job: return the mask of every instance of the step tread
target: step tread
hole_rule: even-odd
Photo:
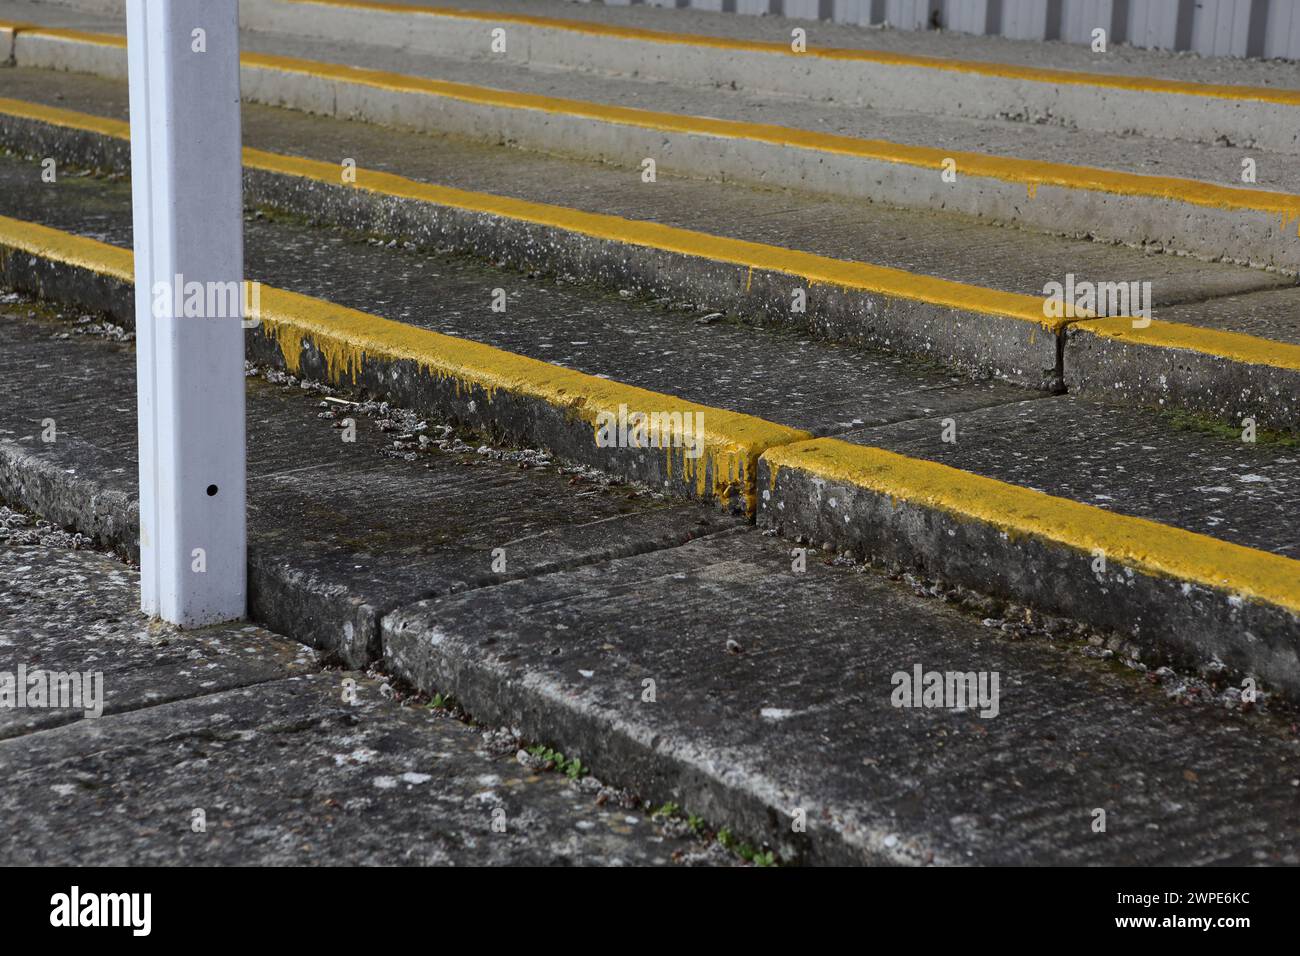
[[[1300,88],[1291,63],[1224,57],[1206,57],[1113,44],[1106,55],[1095,55],[1084,45],[968,35],[950,31],[889,30],[815,20],[768,15],[744,16],[693,9],[662,9],[654,5],[579,4],[559,0],[383,0],[394,5],[431,8],[448,7],[485,13],[500,12],[688,34],[788,44],[795,26],[807,30],[810,46],[873,50],[906,55],[976,60],[1048,69],[1060,69],[1109,74],[1152,77],[1187,82],[1289,88]]]
[[[943,150],[1030,161],[1059,162],[1071,166],[1208,182],[1239,189],[1243,145],[1223,146],[1145,137],[1136,131],[1121,137],[1049,125],[929,115],[811,102],[796,97],[713,89],[619,76],[591,76],[564,70],[531,68],[511,63],[442,57],[354,41],[345,43],[293,35],[245,31],[241,36],[242,53],[281,55],[509,91],[688,116],[713,118]],[[0,2],[0,17],[52,26],[72,25],[120,34],[126,29],[122,20],[82,14],[74,18],[57,6],[9,10]],[[1251,148],[1249,154],[1257,160],[1260,181],[1246,190],[1300,194],[1300,174],[1288,155]],[[641,157],[627,158],[629,164],[639,163]]]
[[[785,809],[779,827],[801,806],[813,826],[839,832],[860,854],[880,861],[954,863],[1203,862],[1291,854],[1295,742],[1232,731],[1222,714],[1180,706],[1137,675],[1083,660],[1076,649],[1013,639],[872,574],[828,566],[811,554],[806,574],[791,573],[790,545],[747,532],[479,593],[442,599],[398,612],[386,624],[387,647],[394,666],[506,716],[527,706],[522,685],[566,703],[569,714],[551,719],[585,747],[614,748],[596,735],[640,741],[709,780],[750,791]],[[1002,698],[997,719],[981,720],[976,713],[891,707],[894,673],[911,674],[918,663],[926,670],[998,671]],[[1242,743],[1275,770],[1254,781],[1241,780]],[[1108,809],[1107,835],[1089,831],[1094,807]],[[656,703],[641,703],[645,678],[655,679]],[[741,653],[727,653],[728,634],[743,634]],[[497,637],[491,648],[481,645],[484,627]]]

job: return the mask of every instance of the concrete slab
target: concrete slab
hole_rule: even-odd
[[[1258,426],[1295,430],[1300,422],[1300,371],[1286,363],[1265,364],[1275,355],[1300,342],[1300,289],[1290,288],[1235,295],[1160,309],[1156,315],[1169,326],[1137,330],[1116,327],[1110,322],[1086,322],[1068,329],[1063,378],[1071,391],[1109,401],[1155,404],[1192,410],[1239,426],[1248,417]],[[1249,358],[1243,356],[1230,361],[1199,345],[1221,343],[1220,352],[1230,352],[1237,346],[1239,334],[1280,345]]]
[[[944,442],[941,422],[914,422],[857,431],[841,436],[845,441],[876,446],[1121,513],[1133,515],[1273,553],[1300,558],[1300,541],[1296,540],[1292,518],[1300,504],[1300,443],[1285,439],[1247,443],[1227,429],[1197,428],[1195,420],[1174,414],[1156,415],[1121,405],[1098,403],[1070,395],[954,415],[956,442]]]
[[[251,101],[446,132],[635,167],[650,155],[666,170],[707,179],[734,179],[929,209],[947,209],[1054,233],[1095,236],[1294,271],[1300,267],[1295,244],[1277,222],[1294,219],[1299,186],[1278,172],[1270,190],[1237,187],[1241,159],[1238,148],[1131,137],[1121,145],[1087,131],[841,107],[611,77],[601,79],[599,105],[584,97],[590,82],[582,76],[413,54],[403,51],[250,33],[242,93]],[[14,48],[19,64],[124,76],[124,50],[31,32],[20,34]],[[939,181],[939,160],[947,152],[962,170],[953,184]],[[1274,171],[1289,168],[1284,155],[1255,150],[1257,161]],[[1195,182],[1215,167],[1227,171],[1229,186]],[[648,101],[656,110],[635,116],[624,107],[644,109]],[[471,86],[439,87],[443,80]],[[381,83],[375,70],[389,71]]]
[[[591,5],[560,0],[458,0],[454,5],[440,0],[384,0],[389,4],[536,15],[645,29],[660,29],[728,38],[788,43],[793,26],[804,27],[815,45],[875,50],[906,55],[925,55],[1124,75],[1149,76],[1196,82],[1288,87],[1296,85],[1288,62],[1221,57],[1207,57],[1114,44],[1105,56],[1094,55],[1087,46],[1057,42],[1023,41],[994,36],[973,36],[950,31],[883,30],[867,26],[770,15],[748,16],[697,9],[667,9],[654,5]],[[120,0],[48,0],[39,4],[51,24],[95,29],[120,20]],[[33,0],[6,0],[17,8],[34,8]]]
[[[1070,653],[1068,640],[1018,641],[870,571],[832,566],[813,552],[803,573],[793,571],[790,544],[739,530],[674,549],[421,604],[387,618],[383,638],[388,664],[421,687],[449,692],[487,719],[515,722],[596,764],[623,766],[644,792],[738,822],[776,847],[783,858],[811,862],[1152,864],[1297,859],[1295,773],[1299,745],[1284,723],[1230,714],[1221,707],[1182,707],[1140,674]],[[894,675],[915,670],[998,672],[1001,691],[997,717],[966,710],[893,707]],[[1091,828],[1097,808],[1106,810],[1106,832]],[[807,833],[792,832],[798,810],[806,813]]]
[[[461,138],[366,125],[362,134],[354,122],[246,103],[243,113],[246,146],[331,162],[347,155],[361,167],[395,173],[421,181],[656,222],[852,260],[868,260],[881,265],[1007,291],[1039,295],[1047,278],[1066,275],[1105,277],[1127,275],[1151,282],[1156,306],[1291,284],[1289,279],[1271,273],[1077,239],[1025,235],[1017,230],[993,227],[948,211],[919,214],[859,200],[825,198],[775,189],[752,189],[737,183],[706,183],[666,174],[658,177],[653,189],[630,185],[627,172],[604,165],[481,144]],[[85,74],[64,74],[19,67],[6,73],[8,97],[118,119],[127,118],[126,85]],[[43,156],[72,150],[73,130],[52,131]],[[261,201],[256,177],[245,183],[250,201]],[[638,249],[626,248],[625,256],[636,257]],[[557,255],[560,249],[536,250]]]
[[[317,671],[316,656],[301,644],[279,637],[255,625],[233,624],[186,631],[146,618],[139,611],[139,570],[101,552],[30,545],[0,544],[0,672],[13,678],[22,666],[28,675],[39,672],[94,675],[94,719],[178,700],[272,681]],[[31,707],[0,706],[0,738],[16,737],[87,718],[87,707]]]
[[[0,804],[7,816],[24,822],[0,835],[0,858],[8,865],[353,865],[665,865],[680,851],[714,863],[732,862],[726,854],[705,854],[696,840],[665,833],[643,813],[597,806],[594,792],[585,792],[558,773],[537,773],[486,747],[479,732],[445,715],[387,700],[379,682],[347,671],[272,682],[183,701],[0,743]],[[356,679],[356,705],[343,702],[343,682]],[[205,831],[195,832],[195,811],[203,811]],[[494,813],[505,829],[494,833]]]

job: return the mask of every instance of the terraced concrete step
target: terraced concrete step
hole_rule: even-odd
[[[370,127],[248,106],[245,117],[247,139],[311,159],[252,149],[247,154],[246,198],[294,212],[309,207],[314,217],[417,242],[437,242],[531,269],[577,275],[617,288],[738,312],[744,319],[943,361],[959,369],[1032,386],[1061,387],[1074,350],[1084,361],[1067,375],[1075,388],[1158,406],[1172,403],[1237,422],[1247,416],[1270,426],[1297,427],[1300,353],[1287,338],[1299,317],[1291,279],[1274,274],[992,228],[953,215],[937,217],[675,179],[629,188],[625,174],[608,168]],[[12,146],[35,157],[123,170],[129,163],[123,122],[123,89],[91,78],[19,69],[11,72],[15,92],[30,99],[0,101],[0,135]],[[1045,275],[1052,282],[1084,286],[1128,276],[1149,293],[1156,320],[1140,330],[1124,319],[1095,321],[1044,316]],[[1235,330],[1232,303],[1193,308],[1199,299],[1276,288],[1278,308],[1266,324],[1249,313]],[[358,186],[344,185],[330,157],[359,153]],[[1165,322],[1166,307],[1187,303],[1188,324]],[[61,110],[49,102],[83,107],[95,113]]]
[[[1227,429],[1175,413],[1158,416],[1066,396],[957,414],[948,422],[914,422],[859,430],[841,436],[846,445],[788,447],[766,456],[760,475],[759,523],[836,552],[845,550],[961,583],[978,581],[989,591],[1051,611],[1087,618],[1142,647],[1159,648],[1184,660],[1214,661],[1240,672],[1268,673],[1289,686],[1300,678],[1300,567],[1294,517],[1300,504],[1300,444],[1294,438]],[[898,485],[872,481],[872,474],[890,467],[889,454],[900,455]],[[1000,488],[967,481],[972,474],[1023,490],[999,500]],[[928,481],[925,492],[913,486],[910,507],[896,506],[903,483]],[[1149,524],[1109,527],[1107,513],[1137,518]],[[952,508],[953,501],[970,501],[967,515]]]
[[[905,562],[931,573],[1123,630],[1143,652],[1175,651],[1300,694],[1300,562],[1253,539],[1240,544],[1206,525],[1186,524],[1178,508],[1156,509],[1158,523],[1118,504],[1114,513],[1073,499],[1071,485],[1045,495],[1021,472],[1001,480],[943,465],[942,454],[897,454],[828,437],[858,419],[882,423],[920,420],[939,450],[959,439],[968,410],[1020,404],[1026,394],[1003,386],[957,383],[942,388],[940,376],[814,342],[802,343],[800,360],[790,362],[788,338],[744,331],[741,353],[726,346],[736,330],[697,323],[577,290],[558,295],[543,282],[515,286],[519,309],[492,313],[489,293],[506,273],[472,275],[415,254],[371,246],[350,249],[346,237],[290,225],[262,224],[251,263],[316,292],[380,299],[401,322],[281,291],[266,291],[262,329],[250,335],[250,355],[329,381],[357,385],[410,406],[685,494],[751,513],[761,506],[764,520],[834,547]],[[8,219],[9,281],[130,315],[129,285],[105,297],[96,275],[129,284],[132,265],[125,251]],[[1166,425],[1151,433],[1194,488],[1204,447]],[[1092,427],[1114,430],[1106,406],[1034,398],[1054,420],[1074,415],[1085,441]],[[635,413],[693,423],[694,438],[660,431],[657,438],[624,440],[622,423]],[[78,218],[80,204],[48,191],[28,204],[53,221]],[[1284,440],[1257,457],[1253,447],[1232,452],[1252,468],[1271,457],[1282,474],[1290,457]],[[579,366],[579,372],[459,337],[501,342]],[[458,337],[426,328],[431,314]],[[840,389],[851,388],[856,370],[857,394],[846,402]],[[521,318],[531,334],[510,339]],[[1110,588],[1108,574],[1125,586]]]
[[[724,529],[675,547],[649,541],[642,552],[552,573],[529,561],[518,580],[447,595],[439,580],[460,573],[455,547],[479,554],[483,535],[519,536],[518,517],[545,508],[565,530],[552,547],[582,531],[571,512],[588,513],[603,498],[569,486],[566,501],[545,491],[561,477],[545,466],[521,471],[511,463],[454,464],[467,456],[428,449],[383,457],[381,438],[361,414],[357,444],[339,442],[333,421],[316,419],[319,394],[250,381],[252,534],[293,528],[298,544],[276,555],[285,613],[331,568],[344,586],[365,594],[371,573],[395,581],[377,619],[386,669],[422,689],[453,695],[483,725],[507,725],[580,759],[596,776],[658,805],[668,800],[796,863],[1125,863],[1294,862],[1297,854],[1294,785],[1298,743],[1285,708],[1267,696],[1246,710],[1228,688],[1169,671],[1115,666],[1066,624],[994,626],[864,567],[815,559],[796,571],[789,545],[745,528]],[[305,832],[321,860],[388,861],[395,841],[421,860],[553,859],[561,853],[661,861],[676,844],[656,842],[652,824],[594,808],[590,798],[497,757],[463,726],[422,710],[393,707],[376,681],[358,678],[358,705],[344,704],[338,672],[240,686],[0,743],[0,761],[11,784],[0,796],[54,829],[72,812],[93,856],[108,862],[129,841],[140,860],[161,860],[173,847],[139,829],[194,805],[193,790],[241,783],[234,823],[215,854],[223,860],[250,851],[251,827],[273,810],[299,837],[260,843],[268,862],[301,852]],[[68,322],[24,315],[31,307],[14,303],[0,319],[6,368],[2,428],[24,432],[39,408],[96,383],[130,382],[131,361],[124,344],[66,333]],[[134,415],[110,394],[59,409],[67,434],[52,445],[23,442],[23,469],[76,464],[83,483],[121,481],[77,453],[84,438],[125,433]],[[895,706],[899,686],[916,669],[976,674],[986,694],[965,707]],[[514,824],[502,842],[458,840],[500,805]],[[401,582],[416,539],[433,602],[413,602]],[[133,585],[127,572],[88,589],[108,612]],[[33,805],[31,777],[92,784]],[[326,816],[284,799],[300,787],[338,802]],[[97,793],[131,809],[131,825],[110,824]],[[172,760],[162,767],[155,758],[164,722]],[[456,470],[472,474],[459,495],[446,494]],[[708,514],[657,506],[660,517]],[[275,741],[293,733],[291,760]],[[566,826],[588,822],[576,844]],[[30,860],[12,843],[0,852]]]
[[[379,656],[378,621],[390,608],[433,593],[488,586],[518,575],[673,544],[735,524],[735,519],[688,504],[676,503],[554,467],[524,468],[546,456],[481,456],[472,448],[444,454],[417,437],[447,442],[440,429],[413,431],[420,421],[347,404],[322,404],[320,395],[307,389],[288,402],[281,388],[250,378],[248,400],[250,566],[250,612],[257,621],[357,667]],[[137,553],[134,357],[130,344],[77,335],[77,327],[48,321],[20,321],[11,305],[0,328],[5,342],[0,358],[5,421],[0,427],[0,494],[126,553]],[[55,442],[41,441],[47,419],[54,419]],[[493,557],[497,548],[506,548],[505,563]]]
[[[1289,67],[1280,63],[1171,56],[1112,43],[1104,54],[1061,44],[1028,43],[956,34],[865,30],[840,24],[774,17],[734,17],[698,11],[598,6],[594,9],[550,0],[477,0],[471,3],[353,0],[243,0],[240,13],[243,28],[348,43],[364,37],[367,43],[437,55],[622,75],[836,101],[875,108],[1043,123],[1123,134],[1140,129],[1145,135],[1300,152],[1295,115],[1300,102],[1300,82]],[[74,5],[92,12],[116,13],[121,0],[78,0]],[[803,31],[803,53],[793,52],[794,30]],[[498,28],[505,46],[491,42]]]
[[[429,130],[437,130],[639,168],[649,159],[670,173],[790,187],[923,209],[948,209],[1050,232],[1097,237],[1296,271],[1300,266],[1295,224],[1300,217],[1300,191],[1284,155],[1253,151],[1252,162],[1266,170],[1261,182],[1242,185],[1242,150],[1129,137],[1120,142],[1073,130],[815,105],[730,92],[604,77],[596,86],[583,76],[421,56],[380,48],[253,33],[244,39],[243,95],[249,100]],[[29,29],[19,32],[13,46],[18,64],[126,75],[123,40]]]

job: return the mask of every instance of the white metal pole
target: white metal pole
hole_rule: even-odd
[[[127,12],[136,294],[142,610],[176,624],[194,626],[241,618],[246,612],[245,425],[244,418],[241,147],[237,0],[127,0]]]

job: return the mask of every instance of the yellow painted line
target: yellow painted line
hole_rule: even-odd
[[[1155,320],[1147,328],[1134,328],[1129,317],[1110,317],[1075,322],[1072,326],[1106,338],[1114,339],[1132,345],[1186,350],[1247,364],[1276,367],[1300,372],[1300,345],[1255,337],[1247,334]]]
[[[1300,106],[1300,89],[1259,87],[1179,81],[1145,76],[1119,75],[1041,68],[1002,63],[893,53],[863,49],[810,47],[802,54],[793,53],[788,42],[757,41],[602,24],[580,20],[462,9],[451,7],[422,7],[357,0],[283,0],[288,3],[309,6],[322,6],[409,15],[419,15],[474,20],[489,23],[507,23],[628,40],[747,52],[865,62],[891,66],[914,67],[1044,83],[1090,86],[1145,93],[1163,93]]]
[[[454,382],[458,390],[481,389],[491,402],[499,392],[543,402],[591,426],[595,443],[601,414],[667,413],[694,423],[697,412],[703,425],[702,453],[692,458],[683,447],[663,448],[668,470],[693,486],[701,498],[707,493],[725,503],[735,494],[753,513],[758,456],[772,446],[812,438],[808,432],[589,375],[468,340],[397,322],[292,292],[262,286],[259,317],[262,333],[276,340],[289,371],[299,372],[303,344],[310,343],[325,359],[330,381],[356,381],[365,360],[410,361],[436,378]],[[0,215],[0,246],[118,279],[134,281],[131,251]]]
[[[1039,297],[979,287],[872,264],[837,259],[776,246],[716,236],[697,231],[541,203],[423,183],[393,174],[358,168],[353,187],[379,194],[546,226],[591,237],[799,277],[811,284],[824,284],[1023,321],[1054,331],[1070,320],[1045,318]],[[0,113],[71,128],[93,130],[122,140],[129,137],[128,123],[0,97]],[[246,148],[243,161],[248,168],[341,186],[340,165]]]
[[[84,43],[126,49],[126,38],[120,35],[91,32],[73,29],[48,27],[28,25],[21,25],[18,32],[75,43]]]
[[[63,128],[93,133],[117,139],[129,141],[129,122],[30,102],[0,97],[0,114]]]
[[[333,82],[357,84],[398,93],[434,96],[491,108],[532,111],[665,132],[759,142],[940,171],[946,158],[955,160],[959,174],[1025,185],[1031,197],[1043,186],[1165,200],[1224,210],[1260,212],[1276,217],[1282,230],[1295,223],[1300,233],[1300,194],[1237,188],[1183,178],[1146,175],[1098,168],[896,143],[780,126],[684,115],[535,94],[521,93],[403,74],[267,54],[245,53],[240,59],[244,67],[302,75]],[[97,38],[101,42],[124,46],[124,38],[41,29],[32,32],[72,38]]]
[[[1063,545],[1089,556],[1099,548],[1109,560],[1158,576],[1188,581],[1281,607],[1300,615],[1300,561],[1070,500],[952,468],[936,462],[906,457],[886,450],[830,439],[818,439],[771,449],[765,455],[775,483],[781,469],[798,469],[821,479],[848,484],[905,503],[993,526],[1010,536],[1036,538]]]
[[[261,297],[262,332],[277,340],[289,370],[298,371],[303,342],[310,342],[325,358],[331,381],[355,380],[364,358],[412,362],[439,378],[486,391],[490,400],[499,392],[539,399],[593,426],[600,412],[616,413],[620,405],[643,411],[661,410],[704,414],[706,450],[693,472],[687,459],[685,476],[696,479],[698,492],[706,490],[704,462],[708,461],[717,497],[745,488],[752,509],[756,458],[763,454],[771,466],[774,485],[782,468],[802,469],[823,479],[847,483],[902,501],[991,525],[1011,535],[1044,538],[1089,554],[1099,547],[1108,558],[1151,573],[1227,590],[1300,613],[1300,562],[1202,535],[1053,496],[928,461],[834,439],[814,439],[806,432],[570,370],[481,344],[408,325],[286,291],[264,288]],[[131,251],[0,215],[0,246],[130,282],[133,278]]]
[[[44,259],[127,282],[134,282],[133,253],[129,250],[40,225],[0,215],[0,246]]]

